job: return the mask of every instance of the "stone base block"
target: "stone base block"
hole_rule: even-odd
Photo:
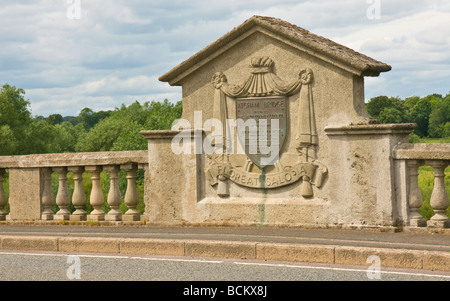
[[[76,222],[83,221],[87,221],[87,215],[71,215],[70,217],[70,221],[74,221]]]
[[[410,220],[410,226],[413,227],[426,227],[427,225],[427,221],[424,219],[414,219]]]
[[[53,220],[54,214],[42,214],[41,216],[41,220],[48,221],[49,221]]]
[[[70,214],[56,214],[54,215],[53,216],[53,220],[58,221],[66,220],[70,220]]]
[[[124,214],[122,217],[122,221],[130,222],[135,221],[140,221],[141,219],[141,215],[130,215]]]
[[[115,215],[108,215],[108,214],[105,216],[105,220],[108,221],[121,221],[122,219],[122,215],[118,215],[114,214]]]
[[[427,222],[427,226],[431,228],[450,228],[450,220],[432,220],[432,219]]]
[[[103,221],[105,220],[105,216],[103,215],[88,215],[87,219],[93,221]]]

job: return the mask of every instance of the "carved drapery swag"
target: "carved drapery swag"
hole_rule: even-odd
[[[227,154],[213,154],[210,158],[210,162],[206,170],[211,185],[218,185],[217,194],[221,197],[229,197],[229,191],[227,183],[227,179],[244,186],[258,188],[274,188],[291,184],[301,179],[303,181],[301,194],[305,197],[313,197],[312,184],[319,188],[322,184],[323,177],[327,172],[326,167],[315,159],[315,147],[318,141],[315,123],[312,92],[313,72],[308,68],[299,71],[297,79],[290,81],[285,81],[279,78],[273,71],[274,61],[267,57],[252,58],[250,75],[245,82],[240,85],[229,84],[224,73],[218,71],[212,78],[212,83],[215,89],[213,109],[213,118],[218,119],[226,126],[227,117],[227,97],[233,99],[251,97],[291,96],[299,93],[297,114],[298,120],[297,125],[297,150],[300,154],[298,161],[289,163],[293,166],[282,166],[280,162],[275,163],[276,171],[265,174],[265,180],[260,177],[264,174],[252,173],[248,168],[249,158],[243,168],[231,165]],[[226,129],[224,125],[222,138],[226,136]],[[308,153],[311,148],[312,154]],[[308,158],[313,159],[310,163]]]
[[[247,80],[241,85],[232,85],[228,83],[225,74],[218,72],[213,76],[212,80],[215,90],[213,117],[219,119],[224,124],[226,124],[227,114],[226,96],[233,98],[273,96],[290,96],[299,92],[298,121],[298,134],[297,138],[299,146],[303,147],[317,144],[317,134],[314,121],[314,111],[311,85],[313,80],[313,74],[312,70],[308,68],[300,71],[297,79],[291,82],[283,81],[273,71],[274,61],[266,56],[261,58],[253,58],[251,62],[251,73]]]

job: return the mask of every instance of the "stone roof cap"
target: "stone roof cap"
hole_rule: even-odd
[[[211,44],[178,65],[168,72],[158,78],[160,80],[175,85],[180,79],[196,69],[196,65],[203,65],[211,55],[217,52],[223,53],[228,48],[227,45],[237,38],[253,28],[257,27],[263,30],[267,30],[278,35],[288,39],[296,44],[301,45],[303,49],[313,55],[326,60],[331,61],[360,76],[378,76],[380,72],[385,72],[391,70],[391,66],[360,53],[326,38],[314,34],[307,30],[280,19],[264,16],[253,16]]]

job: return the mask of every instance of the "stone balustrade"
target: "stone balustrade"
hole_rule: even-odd
[[[136,208],[139,202],[139,196],[136,184],[136,173],[138,169],[146,170],[148,165],[148,151],[125,151],[120,152],[68,153],[0,157],[0,220],[21,221],[29,220],[62,221],[141,221],[141,212]],[[90,204],[94,209],[88,214],[86,210],[87,198],[83,186],[83,173],[91,173],[92,188],[89,197]],[[107,203],[111,209],[106,213],[103,208],[105,201],[105,196],[101,186],[100,175],[103,171],[109,173],[109,191],[106,197]],[[126,171],[127,187],[123,201],[119,187],[119,174],[120,170]],[[74,186],[72,195],[70,195],[67,183],[68,172],[73,173]],[[9,173],[9,201],[3,187],[5,173]],[[52,176],[55,172],[58,177],[58,189],[55,196],[52,189]],[[123,215],[119,208],[124,201],[128,209]],[[75,210],[71,214],[69,207],[71,202]],[[55,202],[58,209],[57,213],[52,211]],[[9,215],[4,209],[9,202]]]
[[[445,214],[449,204],[449,200],[445,185],[445,170],[450,164],[450,144],[446,143],[442,144],[439,143],[433,144],[417,143],[419,144],[401,144],[396,147],[393,154],[394,159],[398,161],[396,173],[397,181],[398,199],[403,201],[404,206],[398,206],[399,211],[403,207],[403,214],[408,225],[415,227],[427,227],[449,228],[450,224],[449,218]],[[430,204],[435,214],[428,221],[419,214],[419,210],[423,204],[422,194],[419,188],[418,179],[418,168],[423,165],[427,165],[432,167],[434,171],[434,185],[430,200]],[[403,203],[400,200],[399,204]]]
[[[148,151],[130,151],[124,152],[74,153],[18,156],[0,156],[0,221],[27,221],[31,220],[52,221],[138,221],[152,218],[149,216],[143,217],[137,208],[139,197],[136,184],[136,173],[138,169],[147,170],[149,165]],[[445,186],[445,169],[450,165],[450,144],[413,144],[405,143],[394,147],[392,158],[394,163],[391,175],[395,180],[395,199],[392,199],[392,215],[398,217],[397,224],[413,227],[450,228],[450,221],[446,214],[449,203],[448,193]],[[431,166],[434,171],[434,185],[429,204],[435,213],[428,221],[419,213],[423,200],[418,181],[419,167],[424,165]],[[123,198],[119,188],[119,171],[125,171],[127,187]],[[89,195],[83,188],[83,176],[86,172],[91,175],[92,188]],[[102,172],[109,174],[109,189],[105,195],[101,185],[100,176]],[[151,204],[150,193],[155,193],[149,184],[145,189],[144,200],[146,207]],[[72,173],[73,183],[73,190],[68,188],[68,173]],[[94,210],[88,213],[86,209],[87,199]],[[146,172],[145,183],[149,182],[153,173]],[[129,210],[123,213],[120,207],[124,202]],[[52,190],[52,174],[54,187],[57,177],[58,189]],[[110,208],[109,212],[104,212],[105,199]],[[9,177],[9,186],[3,185],[5,177]],[[144,215],[152,211],[149,206]],[[5,206],[10,206],[7,211]]]

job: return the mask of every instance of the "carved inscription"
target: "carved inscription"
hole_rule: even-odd
[[[210,170],[212,177],[219,175],[221,175],[240,185],[253,188],[276,188],[294,183],[306,177],[309,179],[313,178],[317,166],[309,163],[299,163],[295,165],[287,168],[281,172],[266,174],[250,173],[227,164],[221,165],[217,165]]]
[[[236,122],[237,130],[240,143],[248,157],[258,166],[263,167],[269,164],[264,164],[261,158],[265,157],[267,158],[271,155],[266,151],[269,148],[279,154],[286,135],[286,97],[278,97],[241,98],[236,99],[236,120],[240,119],[244,122]],[[274,127],[274,121],[278,124]],[[272,161],[276,161],[277,156]],[[271,164],[276,163],[268,161]],[[277,135],[277,137],[272,136]]]

